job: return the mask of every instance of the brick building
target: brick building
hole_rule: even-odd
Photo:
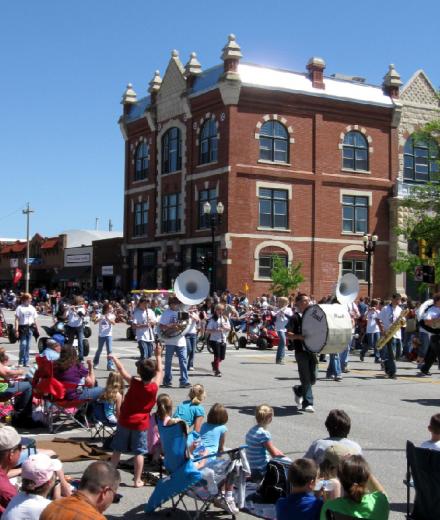
[[[328,294],[341,274],[352,270],[363,282],[366,277],[366,263],[362,239],[364,232],[379,236],[372,272],[373,294],[389,294],[393,278],[389,262],[390,214],[388,203],[398,171],[397,136],[401,105],[398,99],[400,78],[392,66],[380,86],[366,85],[361,78],[324,77],[325,62],[319,58],[311,58],[304,74],[241,63],[241,50],[232,34],[223,50],[221,64],[203,71],[194,52],[185,67],[174,50],[162,80],[158,70],[149,84],[149,95],[139,100],[129,84],[122,98],[123,109],[120,124],[125,141],[125,197],[124,222],[126,282],[131,287],[168,287],[178,273],[190,267],[200,268],[200,260],[211,247],[211,230],[202,209],[207,200],[213,209],[221,201],[225,209],[222,221],[215,233],[217,276],[217,287],[237,291],[248,285],[252,297],[269,289],[272,256],[277,254],[287,262],[302,262],[305,279],[302,289],[317,296]]]

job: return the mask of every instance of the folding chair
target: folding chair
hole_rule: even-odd
[[[407,520],[431,520],[440,518],[440,452],[438,451],[415,447],[412,442],[407,441],[406,449],[407,465],[406,485],[407,489]],[[414,481],[415,495],[414,503],[412,512],[410,512],[411,484],[412,479]]]
[[[348,515],[328,510],[326,512],[326,520],[356,520],[359,518]]]
[[[105,413],[105,404],[101,401],[97,400],[92,404],[93,422],[91,426],[91,434],[93,439],[98,439],[104,443],[108,437],[114,435],[117,425],[114,423],[109,421]]]
[[[33,390],[33,396],[43,402],[44,414],[50,433],[57,433],[69,420],[72,421],[82,428],[90,432],[90,427],[87,419],[86,410],[90,400],[84,400],[78,399],[70,400],[64,399],[67,390],[76,389],[77,385],[59,381],[54,377],[53,366],[53,362],[41,356],[36,356],[37,368],[32,382]],[[54,424],[55,420],[60,420],[60,423],[55,429]]]
[[[170,499],[172,503],[172,512],[175,512],[180,503],[190,519],[197,519],[207,511],[217,497],[209,493],[201,471],[194,464],[204,459],[213,458],[213,454],[191,460],[188,451],[186,425],[180,422],[170,426],[165,426],[161,423],[158,424],[160,436],[164,454],[164,465],[168,475],[158,482],[145,507],[145,513],[151,513]],[[228,463],[224,465],[226,469],[217,482],[218,486],[222,485],[230,475],[240,467],[241,455],[245,460],[244,447],[225,451],[216,455],[229,457]],[[194,500],[195,511],[189,511],[183,498],[188,497]],[[239,501],[241,506],[244,502],[244,491],[245,479],[243,478],[242,496]],[[236,517],[232,513],[232,518]]]

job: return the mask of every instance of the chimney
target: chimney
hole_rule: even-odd
[[[187,84],[188,89],[191,89],[197,76],[201,74],[202,70],[200,62],[197,60],[197,56],[195,52],[192,52],[189,60],[185,66],[185,76]]]
[[[313,57],[309,59],[307,65],[307,69],[309,73],[309,77],[312,82],[312,87],[320,89],[325,89],[325,87],[323,75],[323,71],[326,65],[324,59],[317,57]]]
[[[160,89],[162,81],[159,70],[156,70],[154,75],[152,79],[149,83],[149,88],[148,90],[151,96],[151,104],[155,104],[156,103],[157,95]]]
[[[389,69],[386,75],[384,76],[382,85],[384,93],[395,99],[399,98],[399,90],[402,83],[399,73],[395,70],[394,64],[390,64]]]
[[[131,83],[128,83],[122,97],[121,103],[123,106],[123,112],[125,116],[130,110],[131,105],[137,102],[137,97],[136,92],[135,92]]]
[[[221,58],[224,62],[224,71],[223,78],[230,80],[235,80],[239,79],[238,70],[238,66],[239,62],[242,57],[241,49],[237,42],[234,34],[230,34],[228,37],[228,41],[222,50]]]

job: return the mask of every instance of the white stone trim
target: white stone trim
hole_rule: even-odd
[[[343,195],[368,197],[368,206],[371,207],[372,205],[373,192],[371,191],[359,190],[345,189],[341,188],[343,189],[340,189],[340,202],[342,205],[343,201]]]
[[[145,185],[128,189],[123,192],[127,195],[138,193],[155,189],[155,185],[153,184],[149,184]]]
[[[373,141],[372,137],[367,132],[366,128],[355,124],[357,125],[350,125],[346,127],[344,132],[341,132],[340,136],[340,140],[338,146],[339,150],[343,150],[343,144],[346,134],[353,131],[356,131],[362,134],[366,138],[368,147],[368,163],[370,168],[370,155],[374,153],[374,149],[372,145]],[[359,170],[359,172],[363,172],[363,170]],[[342,162],[342,155],[341,157],[341,164]]]
[[[296,141],[293,136],[293,129],[291,125],[289,125],[288,120],[284,117],[280,116],[277,114],[265,114],[260,121],[256,122],[256,129],[254,134],[254,138],[259,141],[260,135],[260,130],[263,124],[271,120],[275,120],[281,123],[286,129],[289,135],[289,143],[292,144]],[[289,149],[289,159],[291,154]],[[287,164],[285,163],[275,163],[278,164]]]
[[[345,255],[351,252],[360,252],[364,253],[364,247],[360,245],[349,245],[341,249],[338,255],[338,277],[340,278],[342,275],[342,263]],[[370,277],[371,285],[373,285],[373,276],[374,268],[373,270],[374,262],[374,254],[371,258],[371,262]],[[360,283],[365,283],[365,280],[359,280]]]
[[[187,157],[186,142],[186,125],[178,119],[172,119],[161,126],[160,130],[157,135],[157,197],[156,220],[156,236],[160,236],[161,230],[161,216],[162,194],[162,174],[161,170],[162,166],[162,138],[165,132],[174,127],[179,128],[181,135],[181,187],[180,191],[181,197],[181,229],[179,233],[185,233],[186,213],[186,192],[185,188],[186,178],[186,161]]]
[[[259,193],[259,189],[261,188],[276,189],[284,190],[288,191],[288,199],[292,201],[292,184],[284,183],[280,183],[265,181],[256,181],[256,195],[258,199]]]
[[[227,167],[217,168],[213,170],[209,170],[198,173],[193,173],[186,176],[186,180],[187,182],[199,179],[207,178],[213,176],[230,172],[232,167],[228,166]]]
[[[254,272],[253,281],[266,281],[270,278],[263,278],[259,277],[259,259],[260,253],[264,248],[271,247],[275,247],[279,248],[283,250],[287,253],[289,265],[293,259],[293,253],[290,247],[284,243],[280,241],[274,240],[267,240],[257,245],[254,251]]]

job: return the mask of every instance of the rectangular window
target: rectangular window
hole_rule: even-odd
[[[209,228],[209,222],[210,216],[204,214],[203,206],[207,202],[209,202],[211,206],[211,214],[215,214],[217,205],[217,192],[215,188],[211,189],[207,189],[199,191],[199,213],[198,211],[199,218],[198,225],[199,229]]]
[[[288,191],[279,189],[259,188],[259,226],[263,227],[287,229],[288,227]]]
[[[271,278],[271,273],[272,273],[274,257],[276,256],[284,261],[286,267],[288,262],[287,256],[281,255],[260,255],[259,260],[258,273],[260,278]]]
[[[148,217],[148,202],[142,202],[134,204],[134,221],[133,236],[139,236],[148,234],[147,233]]]
[[[162,196],[162,224],[161,228],[163,233],[168,233],[180,231],[181,225],[181,211],[180,192],[175,194],[170,194]]]
[[[342,216],[343,224],[342,228],[344,232],[355,233],[368,233],[368,197],[359,196],[343,195],[343,199]]]
[[[342,261],[342,275],[349,273],[353,274],[360,280],[365,281],[367,277],[366,275],[367,269],[367,260],[351,259],[347,259]]]

